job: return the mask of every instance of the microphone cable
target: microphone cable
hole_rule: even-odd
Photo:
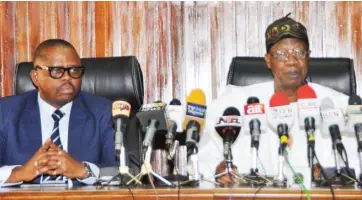
[[[129,191],[132,197],[132,200],[136,200],[135,199],[134,195],[129,185],[124,182],[123,177],[120,177],[121,183],[125,185]]]
[[[285,160],[288,166],[292,172],[294,176],[294,178],[295,176],[297,180],[299,184],[299,185],[306,195],[308,200],[312,200],[311,199],[309,192],[306,188],[303,182],[299,176],[295,171],[291,165],[288,158],[286,158],[288,157],[284,155]]]
[[[158,200],[158,193],[155,186],[153,182],[153,180],[151,176],[151,171],[146,164],[145,166],[147,173],[148,178],[153,190],[155,195],[156,195],[156,200]]]
[[[341,174],[344,176],[353,181],[357,182],[358,184],[362,184],[357,178],[353,178],[353,176],[350,171],[348,158],[346,150],[343,145],[342,147],[342,152],[340,152],[338,151],[345,165],[346,169],[348,175],[344,174]]]
[[[259,156],[259,151],[257,151],[257,157],[265,174],[265,180],[267,181],[271,181],[266,178],[267,176],[266,171],[262,162]],[[257,199],[256,198],[257,193],[258,193],[260,192],[262,188],[266,186],[266,182],[265,184],[263,184],[258,188],[254,194],[253,200]],[[260,177],[262,177],[261,175]]]
[[[179,178],[179,172],[174,159],[175,159],[175,156],[172,160],[172,161],[174,168],[174,169],[176,173],[176,179],[178,187],[177,192],[177,199],[179,200],[180,196],[180,186],[181,188]],[[169,151],[167,151],[167,152],[169,156],[170,158],[171,156],[171,155]],[[177,149],[176,151],[178,151]]]
[[[325,172],[323,167],[321,165],[318,158],[314,148],[312,149],[312,153],[313,155],[311,156],[314,156],[317,162],[317,164],[321,171],[321,173],[328,185],[331,191],[332,197],[333,200],[335,200],[335,197],[334,190],[331,184],[329,184],[329,180]]]

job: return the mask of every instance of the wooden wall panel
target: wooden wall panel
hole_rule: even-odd
[[[1,96],[12,95],[12,79],[15,64],[24,61],[31,61],[36,46],[42,41],[49,38],[62,38],[71,42],[82,57],[95,57],[136,55],[141,64],[145,83],[145,101],[149,102],[157,100],[162,100],[168,102],[175,97],[183,101],[191,90],[195,88],[204,89],[208,102],[217,97],[225,86],[227,74],[232,57],[237,56],[265,56],[265,42],[264,35],[267,25],[273,21],[291,12],[290,16],[306,25],[309,34],[312,57],[348,57],[354,59],[358,83],[358,91],[360,91],[362,68],[362,2],[356,2],[206,2],[108,2],[104,1],[94,2],[64,2],[0,2],[0,32]]]

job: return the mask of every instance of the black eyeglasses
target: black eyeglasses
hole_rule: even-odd
[[[59,79],[63,77],[65,72],[66,71],[67,71],[69,76],[75,79],[81,78],[83,76],[84,72],[84,66],[73,66],[65,68],[66,67],[60,66],[40,66],[38,65],[34,68],[37,69],[48,70],[49,72],[50,77],[54,79]]]

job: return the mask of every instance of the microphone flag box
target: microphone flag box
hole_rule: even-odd
[[[265,107],[264,104],[260,103],[252,103],[254,104],[249,104],[244,106],[244,121],[243,128],[245,133],[250,134],[249,131],[250,131],[250,127],[249,122],[250,124],[251,120],[255,119],[259,120],[260,124],[260,129],[261,133],[265,132],[267,124],[266,122],[267,122],[265,111]]]
[[[166,104],[164,103],[150,103],[148,104],[143,104],[140,109],[138,113],[136,114],[140,122],[143,127],[147,127],[149,125],[149,121],[152,120],[157,120],[159,123],[158,130],[163,130],[167,131],[168,129],[168,117],[166,113]]]
[[[299,99],[298,102],[298,110],[299,118],[298,116],[299,124],[300,128],[303,129],[305,128],[305,119],[309,117],[313,117],[315,121],[315,127],[317,128],[319,125],[321,120],[320,107],[319,102],[316,100],[318,99]]]

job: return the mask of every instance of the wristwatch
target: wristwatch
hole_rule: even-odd
[[[84,163],[84,168],[85,168],[87,172],[87,176],[84,178],[82,179],[86,179],[90,177],[95,177],[95,175],[91,169],[90,165],[89,164],[84,162],[83,165]]]

